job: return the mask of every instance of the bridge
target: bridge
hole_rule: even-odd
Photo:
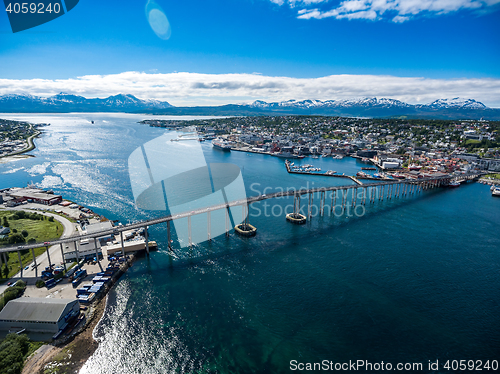
[[[171,237],[170,222],[184,218],[188,218],[188,228],[189,246],[192,246],[191,237],[191,217],[196,215],[207,214],[207,240],[211,240],[211,222],[210,213],[219,210],[225,210],[226,222],[225,231],[228,236],[231,228],[229,216],[229,208],[237,206],[247,206],[253,203],[270,199],[289,197],[294,197],[294,211],[285,217],[292,223],[304,223],[307,219],[311,219],[314,194],[320,193],[320,206],[319,211],[322,216],[327,208],[332,212],[338,201],[343,209],[349,206],[354,207],[368,203],[373,204],[378,201],[389,200],[416,194],[422,191],[448,185],[453,179],[462,182],[475,180],[488,173],[477,171],[456,176],[448,175],[415,179],[385,180],[368,184],[343,186],[323,187],[285,191],[255,196],[166,216],[115,227],[89,234],[75,235],[41,243],[35,243],[24,245],[17,245],[0,248],[0,254],[17,251],[21,269],[23,268],[20,252],[22,250],[31,250],[36,270],[36,260],[34,248],[45,247],[49,263],[51,263],[48,247],[59,244],[62,256],[64,259],[63,244],[72,242],[78,257],[78,252],[76,242],[86,239],[94,239],[97,260],[97,239],[104,236],[115,235],[119,234],[121,238],[122,252],[125,253],[124,248],[123,231],[145,228],[146,251],[149,255],[148,226],[167,223],[167,244],[171,251]],[[301,209],[300,204],[302,195],[308,195],[307,216],[300,214]],[[330,204],[328,207],[326,202],[328,192],[330,192]],[[351,197],[347,199],[350,191]]]

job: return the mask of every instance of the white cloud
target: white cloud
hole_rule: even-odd
[[[367,19],[372,20],[385,19],[389,19],[397,23],[405,22],[412,16],[420,14],[432,14],[439,15],[462,10],[470,10],[483,9],[499,4],[500,0],[346,0],[342,1],[335,7],[328,9],[324,6],[318,9],[318,5],[329,3],[329,0],[269,0],[275,3],[282,5],[286,3],[291,7],[301,6],[303,8],[298,11],[298,19],[309,19],[313,18],[320,19],[332,17],[339,19]],[[314,9],[309,7],[314,4]]]
[[[62,92],[91,97],[105,97],[121,93],[131,94],[143,99],[155,99],[167,101],[177,106],[218,105],[243,102],[251,102],[255,100],[278,101],[293,99],[301,100],[306,99],[333,100],[366,97],[389,97],[411,103],[427,103],[437,99],[459,97],[472,98],[492,107],[500,107],[500,79],[485,78],[457,79],[434,79],[419,77],[404,77],[373,75],[335,75],[316,78],[301,78],[268,76],[253,74],[209,74],[187,73],[153,74],[141,72],[124,72],[119,74],[107,75],[89,75],[76,78],[51,80],[43,79],[0,79],[0,95],[18,93],[28,93],[40,96],[49,96]]]

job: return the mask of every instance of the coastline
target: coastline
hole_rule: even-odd
[[[93,337],[93,332],[95,328],[104,315],[107,302],[107,296],[100,299],[93,308],[93,312],[80,332],[68,341],[60,345],[48,345],[53,348],[47,353],[38,358],[36,352],[25,362],[23,369],[22,374],[45,374],[46,366],[54,362],[62,365],[59,368],[61,373],[74,373],[79,371],[90,357],[93,355],[99,344]],[[42,350],[43,346],[38,350]]]
[[[94,329],[104,316],[107,304],[108,293],[120,278],[135,261],[137,257],[137,252],[130,255],[130,259],[127,260],[114,275],[106,287],[102,297],[91,306],[86,318],[85,323],[80,329],[65,340],[60,342],[52,342],[42,346],[39,350],[48,345],[52,347],[48,353],[38,356],[35,351],[24,364],[22,374],[43,374],[52,373],[50,367],[57,368],[57,374],[74,373],[79,372],[80,370],[94,353],[99,346],[99,342],[93,338],[93,333]],[[46,368],[50,368],[48,372]]]
[[[18,159],[22,159],[26,158],[35,157],[32,155],[25,155],[21,157],[16,157],[14,156],[19,156],[23,155],[23,154],[31,151],[36,148],[36,146],[34,142],[34,138],[38,137],[42,132],[40,131],[35,131],[37,132],[26,139],[27,145],[24,149],[10,153],[6,155],[0,156],[0,162],[4,161],[8,162],[10,161],[14,161]]]
[[[141,252],[136,252],[127,253],[127,260],[123,262],[111,277],[96,300],[85,308],[85,317],[81,323],[75,327],[73,331],[58,340],[47,341],[24,362],[23,373],[28,374],[39,373],[43,374],[56,373],[73,373],[79,370],[94,353],[99,345],[98,341],[93,339],[93,332],[99,321],[103,318],[107,303],[107,294],[133,263]],[[29,277],[29,284],[32,289],[24,293],[24,297],[40,297],[73,298],[74,288],[68,287],[47,291],[43,288],[35,288],[34,279],[31,275],[23,274],[23,269],[10,279]],[[61,217],[55,213],[43,211],[41,214],[53,217],[64,225],[61,237],[71,236],[75,230],[73,222],[69,221],[68,217]],[[40,206],[36,203],[30,203],[9,209],[13,211],[20,210],[31,212],[39,212]],[[59,263],[59,246],[50,246],[50,256],[55,263]],[[47,261],[47,255],[37,256],[37,261],[42,268],[46,265],[43,261]],[[95,269],[90,271],[89,276],[100,270]],[[70,209],[68,213],[74,213]]]

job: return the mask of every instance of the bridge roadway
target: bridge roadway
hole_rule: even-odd
[[[313,193],[364,188],[369,188],[401,184],[420,185],[426,182],[447,181],[457,178],[453,176],[445,175],[446,176],[388,181],[359,185],[324,187],[295,190],[265,194],[206,207],[180,213],[152,219],[115,227],[111,229],[95,232],[91,234],[75,235],[47,242],[12,246],[0,248],[0,253],[43,247],[48,247],[54,245],[73,242],[80,240],[97,238],[110,235],[117,234],[121,232],[142,228],[175,220],[214,211],[256,202],[269,199],[284,197],[299,196]],[[487,173],[481,172],[475,172],[460,175],[459,179],[476,178]]]

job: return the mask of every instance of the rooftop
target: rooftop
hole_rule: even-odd
[[[55,322],[59,321],[68,304],[71,304],[78,301],[76,299],[72,300],[64,299],[44,298],[22,297],[17,299],[9,301],[0,313],[0,320],[34,321],[41,322]]]

